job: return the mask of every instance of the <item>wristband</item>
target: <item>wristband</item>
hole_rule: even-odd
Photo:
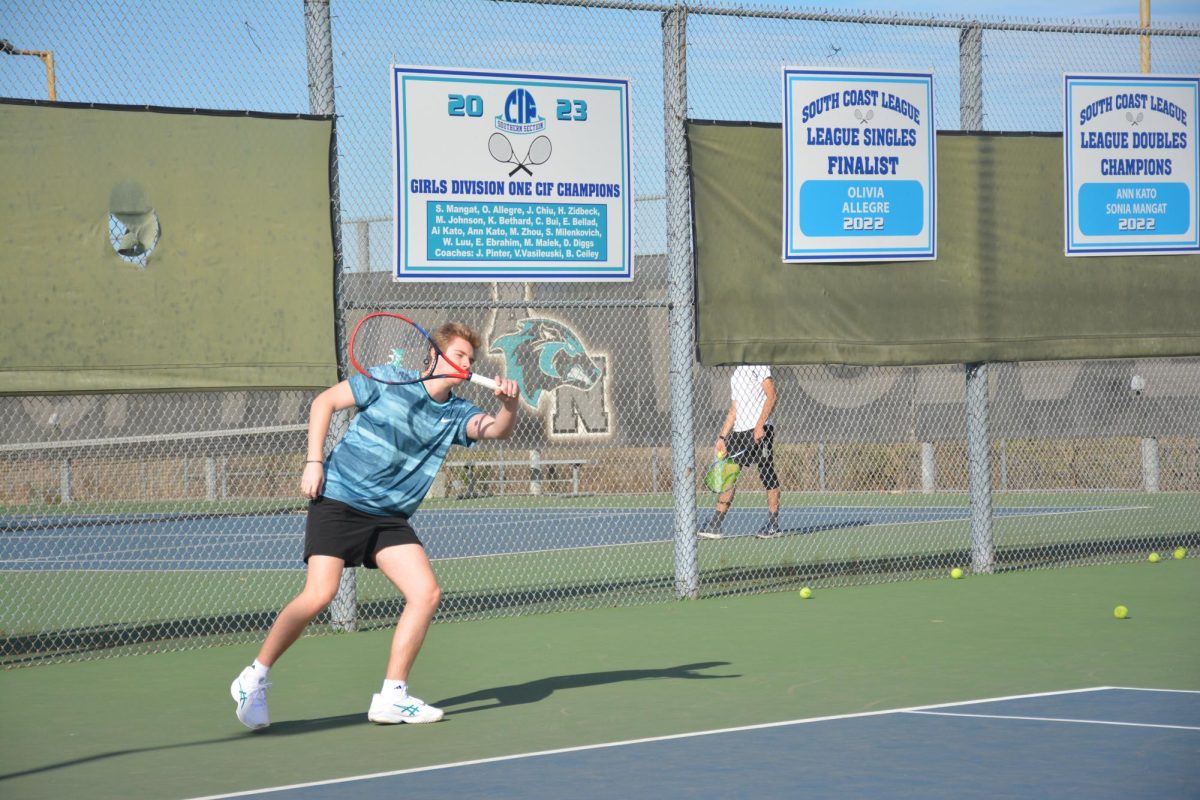
[[[307,463],[318,463],[322,464],[325,462],[322,460],[307,460],[303,463],[309,464]]]

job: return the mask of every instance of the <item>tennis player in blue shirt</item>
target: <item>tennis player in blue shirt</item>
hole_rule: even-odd
[[[479,439],[507,439],[515,424],[518,401],[517,385],[513,380],[498,379],[499,411],[493,416],[451,393],[460,378],[434,378],[420,384],[388,385],[357,375],[322,392],[311,404],[308,432],[308,452],[300,492],[311,500],[307,516],[304,555],[308,571],[304,588],[277,616],[253,664],[245,668],[230,686],[238,720],[253,730],[270,725],[266,697],[269,669],[300,636],[308,624],[334,599],[344,567],[361,565],[381,570],[404,597],[405,604],[394,634],[382,689],[372,697],[367,719],[380,724],[437,722],[444,712],[408,694],[407,679],[442,594],[422,544],[408,521],[427,493],[451,445],[470,446]],[[478,335],[464,324],[446,323],[431,337],[449,360],[469,369],[480,343]],[[333,413],[354,406],[358,410],[345,435],[325,459],[323,451]]]

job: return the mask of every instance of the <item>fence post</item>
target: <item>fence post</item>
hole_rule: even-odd
[[[1157,493],[1159,489],[1159,476],[1160,472],[1159,461],[1159,448],[1158,439],[1151,437],[1145,437],[1141,439],[1142,469],[1144,490],[1148,493]]]
[[[986,363],[965,364],[966,382],[966,415],[971,531],[971,563],[973,572],[992,572],[994,563],[994,549],[991,514],[992,504],[988,396],[988,372]],[[983,83],[982,28],[977,24],[968,24],[960,30],[960,127],[964,130],[983,130]]]
[[[934,493],[936,484],[936,472],[935,449],[932,442],[920,442],[921,462],[921,480],[922,492],[926,494]]]
[[[966,364],[966,412],[971,534],[971,570],[977,573],[989,573],[993,571],[994,559],[994,549],[991,512],[992,508],[988,397],[988,372],[986,363]]]
[[[540,451],[534,449],[529,450],[530,472],[530,479],[529,492],[531,496],[538,496],[542,494],[541,477],[542,479]]]
[[[304,11],[309,95],[311,113],[322,115],[336,115],[333,67],[333,46],[330,19],[330,0],[304,0]],[[335,308],[341,308],[342,264],[340,193],[338,176],[336,122],[330,144],[330,170],[331,209],[335,282]],[[348,568],[343,571],[337,593],[330,606],[331,625],[338,630],[352,631],[357,629],[356,588],[356,568]],[[346,371],[340,355],[344,350],[344,329],[340,314],[335,314],[335,335],[339,357],[339,376]]]
[[[669,368],[671,391],[671,426],[675,553],[675,591],[679,598],[696,598],[699,592],[696,531],[695,460],[693,405],[693,344],[694,318],[688,171],[684,123],[687,115],[686,63],[686,7],[679,4],[662,14],[662,28],[664,103],[666,236],[668,295]]]
[[[73,488],[73,470],[71,458],[68,456],[61,461],[60,468],[60,502],[63,504],[68,504],[72,502]]]
[[[960,51],[960,126],[962,130],[978,131],[983,129],[983,87],[982,28],[978,23],[968,25],[960,29],[959,43]]]

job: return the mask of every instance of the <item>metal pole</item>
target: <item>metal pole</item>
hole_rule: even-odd
[[[47,79],[47,96],[50,101],[57,101],[55,65],[53,51],[45,50],[28,50],[17,48],[8,40],[0,39],[0,54],[5,54],[19,56],[30,56],[39,58],[44,63]]]
[[[983,129],[983,89],[982,28],[976,23],[960,29],[959,43],[960,49],[960,127],[964,130],[978,131]]]
[[[920,442],[921,464],[921,480],[922,492],[926,494],[930,494],[934,492],[936,483],[936,468],[935,449],[932,442]]]
[[[699,593],[696,528],[695,465],[693,403],[693,343],[694,318],[688,171],[684,122],[687,114],[686,31],[687,10],[681,3],[662,16],[664,99],[667,278],[668,282],[668,336],[671,397],[672,487],[674,504],[675,582],[676,595],[681,598],[697,598]]]
[[[333,48],[330,13],[330,0],[305,0],[304,9],[310,108],[313,114],[336,116],[333,67]],[[335,310],[335,334],[339,364],[339,376],[345,372],[342,360],[344,330],[338,310],[342,280],[341,261],[342,255],[340,202],[335,121],[331,144],[330,182],[332,230],[334,256]],[[331,626],[338,630],[352,631],[357,629],[356,584],[356,568],[348,568],[343,570],[336,595],[330,606]],[[345,414],[338,414],[334,420],[330,431],[331,437],[345,428],[346,421]]]
[[[988,427],[988,372],[986,363],[966,364],[966,406],[971,534],[971,559],[972,571],[976,573],[989,573],[993,571],[994,559],[994,547],[992,527],[992,508],[990,450]]]
[[[1151,71],[1151,45],[1149,35],[1142,35],[1140,38],[1140,54],[1141,72],[1148,75]],[[1143,29],[1149,29],[1150,25],[1150,0],[1140,0],[1140,27]]]
[[[969,478],[972,572],[992,572],[994,563],[988,394],[988,371],[986,363],[965,364],[967,447]],[[960,123],[964,130],[983,130],[983,83],[982,28],[975,23],[960,30]]]

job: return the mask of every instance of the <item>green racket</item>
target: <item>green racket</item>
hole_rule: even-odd
[[[735,459],[747,451],[742,450],[736,453],[719,457],[711,463],[706,473],[704,481],[708,489],[714,493],[719,494],[724,492],[733,487],[740,475],[741,467]]]

